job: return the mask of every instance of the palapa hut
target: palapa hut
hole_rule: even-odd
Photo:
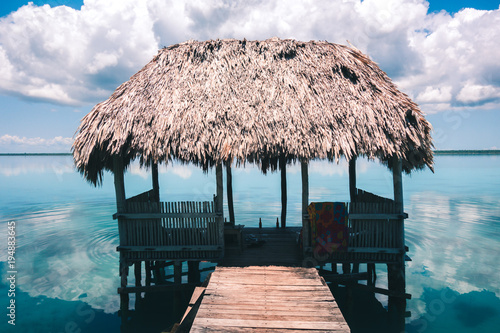
[[[396,87],[377,65],[357,49],[331,43],[316,41],[304,42],[274,38],[263,41],[228,40],[190,41],[163,48],[145,67],[116,89],[109,99],[97,105],[83,118],[73,145],[75,165],[88,181],[95,185],[101,183],[104,169],[113,171],[115,180],[120,238],[121,262],[124,269],[133,261],[163,260],[211,260],[223,256],[222,165],[257,163],[264,172],[280,168],[284,174],[286,163],[298,161],[302,164],[303,200],[304,252],[311,251],[307,210],[308,198],[307,163],[315,158],[337,161],[343,156],[350,162],[351,209],[352,221],[359,221],[358,234],[362,234],[362,221],[396,220],[400,222],[392,234],[398,240],[376,245],[368,240],[352,245],[348,253],[339,254],[336,260],[368,262],[389,262],[389,255],[396,255],[400,264],[404,254],[404,239],[401,173],[433,166],[431,127],[416,104]],[[206,169],[216,166],[217,192],[213,202],[159,203],[157,165],[172,160],[192,163]],[[359,156],[380,160],[394,172],[395,200],[385,199],[357,189],[355,182],[355,159]],[[133,159],[139,159],[142,166],[151,166],[153,171],[153,190],[126,200],[122,174]],[[372,206],[361,206],[362,202],[394,204],[389,211]]]

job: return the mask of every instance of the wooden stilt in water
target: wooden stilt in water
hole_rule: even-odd
[[[124,292],[120,293],[120,303],[121,321],[123,325],[127,323],[129,314],[129,294]],[[119,270],[120,278],[120,285],[122,289],[126,287],[128,283],[127,281],[129,272],[128,263],[123,259],[123,255],[120,255],[120,272]]]
[[[180,261],[175,261],[174,264],[174,283],[180,285],[182,282],[182,262]]]
[[[201,278],[199,267],[199,261],[188,261],[188,283],[199,283]]]
[[[400,332],[404,331],[405,323],[406,297],[401,297],[389,296],[388,303],[388,312],[389,324],[393,332]],[[399,294],[403,293],[403,295],[405,291],[404,266],[403,268],[399,262],[394,264],[387,264],[388,278],[388,287],[389,291],[395,292]]]
[[[142,285],[141,278],[142,280],[142,274],[141,270],[142,262],[140,261],[138,261],[134,263],[134,268],[135,286],[137,287],[141,287]],[[138,302],[141,298],[141,292],[137,292],[136,295],[136,304],[137,306]]]
[[[181,307],[182,301],[182,293],[181,288],[176,288],[174,289],[173,298],[173,307],[174,313],[178,316],[180,315],[182,306]],[[182,261],[174,261],[174,266],[173,264],[174,272],[174,284],[180,287],[182,283]]]
[[[145,274],[146,272],[145,282],[146,286],[150,286],[151,284],[151,262],[149,261],[145,261]]]
[[[368,263],[367,266],[368,278],[367,285],[370,286],[375,286],[376,276],[375,264],[373,263]]]
[[[138,261],[134,263],[134,272],[135,282],[135,286],[138,287],[142,286],[142,281],[141,283],[142,275],[141,269],[142,263],[141,261]]]

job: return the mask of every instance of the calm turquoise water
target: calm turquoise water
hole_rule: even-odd
[[[73,168],[70,156],[46,157],[16,157],[0,157],[0,235],[1,284],[0,288],[0,332],[120,332],[120,322],[118,317],[119,299],[116,292],[118,285],[117,226],[111,217],[115,210],[113,178],[106,173],[102,188],[92,188]],[[418,172],[404,179],[405,210],[410,216],[406,223],[406,236],[412,262],[407,263],[407,292],[413,294],[407,309],[412,312],[407,321],[406,332],[496,332],[500,324],[500,269],[497,261],[500,250],[500,156],[436,156],[435,174],[428,171]],[[237,223],[256,227],[260,216],[265,226],[273,226],[280,213],[280,176],[276,172],[263,176],[255,166],[233,169],[234,198]],[[160,187],[162,200],[210,200],[215,192],[215,174],[205,173],[195,167],[175,164],[160,168]],[[339,165],[313,161],[310,166],[310,201],[348,201],[347,163],[341,161]],[[385,168],[373,162],[358,161],[358,187],[385,196],[392,196],[392,176]],[[299,225],[301,201],[300,165],[288,168],[288,225]],[[17,238],[15,298],[8,297],[7,234],[9,221],[15,221]],[[158,316],[168,318],[148,331],[159,332],[178,318],[169,300],[159,308],[150,306],[159,300],[151,299],[136,310],[142,314],[136,321],[147,320],[155,308]],[[125,178],[127,195],[137,194],[150,188],[150,173],[134,164],[128,171]],[[16,328],[7,323],[9,299],[16,299]],[[382,271],[377,282],[383,284],[385,277]],[[380,304],[386,305],[387,300],[379,296]]]

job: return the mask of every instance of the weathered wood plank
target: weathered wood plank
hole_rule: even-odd
[[[245,283],[239,284],[234,281],[219,281],[213,285],[209,287],[209,290],[216,292],[219,290],[226,292],[234,292],[238,291],[245,292],[262,292],[273,291],[284,294],[294,292],[298,294],[303,292],[310,293],[314,293],[323,292],[323,290],[319,289],[313,288],[306,282],[288,284],[288,285],[284,282],[273,284],[266,284],[266,281],[245,281]],[[329,294],[328,291],[324,291],[325,293]]]
[[[250,332],[267,333],[302,333],[306,332],[321,333],[342,332],[345,332],[345,328],[339,329],[320,330],[312,329],[304,330],[282,329],[272,329],[240,327],[234,327],[214,326],[209,327],[211,328],[199,327],[197,329],[204,332],[230,333]]]
[[[274,303],[278,303],[282,302],[284,298],[269,298],[265,300],[261,298],[257,299],[255,298],[251,299],[243,298],[233,298],[213,297],[207,294],[204,300],[206,304],[216,304],[220,305],[239,304],[245,304],[249,305],[251,304],[255,304],[263,306],[274,306],[273,302]],[[309,306],[312,308],[326,308],[324,309],[336,308],[337,306],[333,299],[329,300],[322,299],[318,300],[298,299],[293,302],[293,306]]]
[[[165,218],[183,218],[187,219],[196,218],[207,218],[220,216],[220,213],[193,212],[183,212],[181,213],[118,213],[113,215],[113,218],[117,218],[139,220],[143,220]],[[188,208],[184,208],[183,210],[188,211]]]
[[[212,314],[231,315],[250,314],[278,315],[297,316],[321,317],[324,316],[339,315],[334,310],[334,308],[321,308],[309,309],[307,308],[299,310],[295,307],[290,306],[285,308],[274,308],[268,307],[262,308],[262,306],[257,305],[254,307],[247,305],[239,306],[213,306],[209,308],[200,309],[199,312],[200,317],[206,317]]]
[[[348,325],[340,323],[332,319],[332,321],[313,322],[293,321],[267,320],[253,320],[217,318],[199,318],[197,317],[193,325],[191,332],[196,332],[196,327],[204,327],[208,328],[212,325],[227,327],[257,328],[294,329],[300,329],[304,330],[309,329],[319,329],[324,330],[348,328]]]
[[[198,310],[197,317],[206,319],[211,318],[234,320],[247,320],[270,321],[283,321],[287,322],[291,321],[310,322],[329,322],[336,321],[336,318],[330,314],[319,316],[305,315],[304,313],[296,312],[292,315],[288,313],[272,313],[265,311],[258,313],[248,314],[250,313],[224,313],[219,311],[215,312],[199,311]]]
[[[249,296],[242,300],[236,296],[228,296],[223,292],[218,292],[206,291],[211,297],[210,302],[219,302],[217,301],[226,302],[234,302],[235,299],[239,299],[243,302],[249,303],[255,301],[270,302],[275,300],[286,299],[293,299],[297,302],[300,302],[301,299],[305,299],[313,302],[316,300],[324,301],[328,301],[331,299],[330,296],[325,293],[307,294],[309,293],[296,294],[292,294],[287,291],[282,291],[286,296],[277,292],[267,294],[264,292],[256,294],[253,296]],[[248,293],[247,290],[243,292]],[[309,295],[309,298],[306,296]]]
[[[217,267],[212,275],[191,330],[191,332],[240,332],[244,331],[275,332],[286,330],[290,332],[298,330],[302,332],[346,332],[350,331],[329,289],[313,267],[309,269],[297,267],[263,267],[231,268]]]

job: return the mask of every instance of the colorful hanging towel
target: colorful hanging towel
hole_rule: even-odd
[[[348,245],[348,238],[349,236],[347,222],[347,208],[345,203],[341,202],[322,202],[316,203],[312,202],[308,207],[308,211],[310,218],[311,227],[312,245],[314,253],[323,257],[327,254],[329,255],[334,252],[346,252]]]

